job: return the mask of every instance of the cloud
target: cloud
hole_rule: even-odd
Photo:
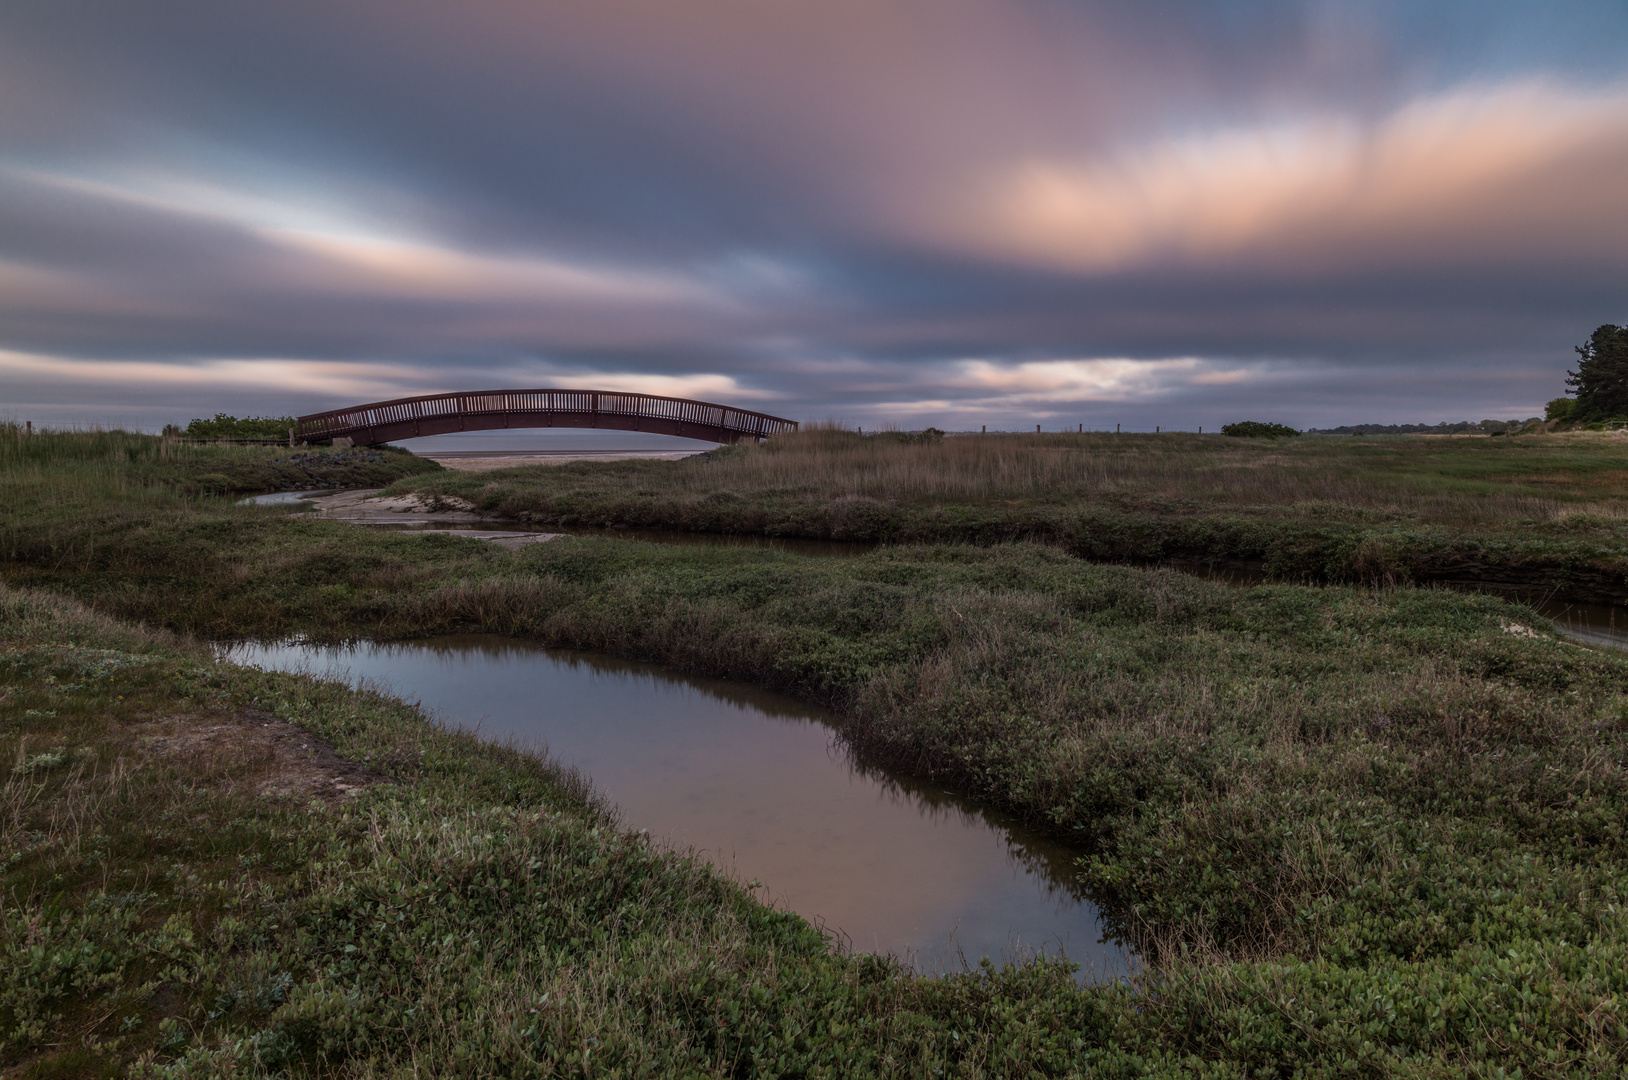
[[[484,303],[518,301],[539,304],[591,304],[647,307],[656,305],[721,306],[726,300],[697,280],[646,272],[619,272],[578,266],[559,260],[537,257],[505,257],[465,252],[399,238],[325,233],[283,229],[263,231],[260,236],[303,258],[301,276],[316,284],[401,297],[441,300],[477,300]]]
[[[13,387],[72,386],[114,390],[137,385],[160,392],[183,388],[247,389],[268,392],[297,386],[304,393],[356,398],[401,396],[404,389],[424,385],[429,373],[398,365],[278,358],[224,359],[181,362],[88,360],[82,358],[28,354],[0,349],[0,379]]]
[[[1628,83],[1623,82],[1628,10],[1587,3],[1335,8],[1319,3],[1086,0],[839,0],[823,5],[475,0],[224,5],[21,2],[0,31],[0,343],[0,399],[48,402],[301,411],[442,388],[559,382],[768,403],[792,415],[955,417],[1179,417],[1296,409],[1310,422],[1525,409],[1557,393],[1573,345],[1602,321],[1628,321]]]
[[[1234,261],[1348,273],[1354,266],[1466,261],[1474,258],[1611,257],[1628,239],[1622,184],[1628,164],[1628,86],[1601,92],[1576,91],[1547,82],[1525,81],[1511,85],[1473,87],[1412,101],[1370,126],[1334,113],[1156,140],[1083,161],[1044,156],[997,168],[986,190],[971,181],[961,199],[920,227],[920,237],[954,236],[972,251],[1067,270],[1102,273],[1150,264],[1218,265]]]
[[[985,393],[983,401],[1002,400],[1025,404],[1041,401],[1068,402],[1121,400],[1166,392],[1173,381],[1189,378],[1207,365],[1197,358],[1138,360],[1123,358],[1043,360],[1000,365],[986,360],[967,360],[959,363],[959,376],[951,383],[957,387]]]
[[[187,177],[139,178],[123,182],[15,168],[0,171],[47,191],[63,192],[98,210],[111,204],[138,218],[149,217],[159,229],[181,218],[186,224],[259,241],[266,246],[266,261],[287,260],[287,277],[313,288],[340,289],[421,299],[550,302],[638,305],[722,306],[729,299],[700,278],[635,268],[618,268],[538,254],[503,254],[463,250],[425,238],[391,232],[359,214],[292,195],[282,196]]]
[[[400,364],[322,361],[283,358],[211,359],[176,362],[94,360],[0,350],[0,387],[10,399],[53,394],[76,398],[89,389],[111,400],[128,399],[133,390],[149,396],[253,393],[270,403],[262,408],[274,411],[290,407],[288,401],[329,399],[346,404],[455,390],[548,388],[617,390],[669,396],[730,401],[773,399],[774,393],[743,386],[732,376],[716,373],[673,375],[564,368],[533,362],[465,369],[451,382],[444,370]]]

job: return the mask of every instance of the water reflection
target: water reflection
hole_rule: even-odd
[[[1526,593],[1516,590],[1488,589],[1487,591],[1526,603],[1552,622],[1558,631],[1576,640],[1612,648],[1628,648],[1628,610],[1611,604],[1585,603]]]
[[[746,534],[697,533],[662,529],[608,528],[563,525],[549,526],[550,530],[576,536],[591,536],[687,546],[766,548],[796,554],[820,557],[855,557],[875,550],[879,545],[873,542],[828,540]]]
[[[500,522],[511,530],[509,534],[526,531],[544,535],[582,536],[683,546],[765,549],[816,557],[856,557],[876,549],[879,545],[873,542],[855,542],[744,534],[697,533],[675,530],[550,524],[545,527],[528,530],[524,526],[507,520]],[[492,522],[403,521],[399,522],[366,522],[367,526],[398,531],[472,532],[492,528]]]
[[[484,635],[457,635],[401,644],[322,648],[287,644],[235,646],[232,659],[283,669],[304,669],[378,682],[457,725],[477,727],[485,736],[540,747],[582,770],[619,810],[623,823],[697,850],[741,879],[762,881],[761,895],[821,923],[856,949],[907,956],[923,971],[953,970],[986,956],[1003,961],[1022,951],[1061,953],[1084,965],[1084,979],[1113,978],[1127,973],[1127,958],[1118,946],[1102,943],[1098,915],[1073,880],[1072,852],[1024,829],[1018,822],[934,785],[858,764],[835,739],[831,715],[807,704],[741,683],[685,677],[667,668]]]
[[[301,510],[312,510],[316,508],[308,502],[301,504],[301,500],[307,500],[328,493],[320,490],[295,490],[250,496],[237,500],[239,504],[278,505],[292,505]]]

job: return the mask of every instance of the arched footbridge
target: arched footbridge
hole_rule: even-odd
[[[723,443],[762,439],[798,428],[798,422],[735,407],[686,399],[633,393],[581,390],[530,389],[446,393],[383,401],[298,417],[292,440],[311,443],[328,443],[347,438],[355,445],[369,445],[403,439],[456,432],[517,428],[595,428],[649,432]]]

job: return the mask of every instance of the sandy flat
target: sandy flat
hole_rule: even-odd
[[[483,522],[497,519],[473,512],[473,506],[464,500],[454,497],[443,496],[433,501],[413,495],[387,498],[378,497],[378,489],[355,489],[326,494],[313,494],[302,501],[309,502],[317,516],[359,524],[402,524],[415,521],[468,522]]]
[[[301,502],[308,502],[315,516],[359,525],[381,527],[406,527],[405,535],[450,535],[486,541],[512,549],[557,538],[562,534],[533,531],[470,528],[468,525],[501,521],[474,512],[471,503],[455,497],[442,496],[429,501],[416,496],[378,498],[378,489],[360,489],[326,493],[315,493],[302,497]],[[424,527],[438,522],[463,527],[447,528]]]

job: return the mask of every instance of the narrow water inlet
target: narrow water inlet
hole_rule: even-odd
[[[763,548],[816,557],[858,557],[878,548],[876,543],[685,532],[675,530],[598,528],[577,526],[549,526],[549,531],[533,529],[522,532],[481,532],[491,524],[457,523],[433,527],[429,521],[404,521],[386,523],[390,528],[437,533],[457,533],[475,538],[509,540],[520,537],[549,538],[560,535],[583,535],[681,545]],[[1570,638],[1595,645],[1628,649],[1628,609],[1611,604],[1565,600],[1541,592],[1495,583],[1457,582],[1437,586],[1462,591],[1482,591],[1528,604]],[[1226,584],[1244,587],[1273,583],[1257,561],[1215,565],[1186,559],[1163,564],[1166,568]],[[299,491],[255,496],[240,501],[263,504],[295,504],[331,493]]]
[[[854,951],[894,954],[926,974],[957,970],[986,956],[998,962],[1032,951],[1065,956],[1080,964],[1083,981],[1123,978],[1135,962],[1119,945],[1103,942],[1099,914],[1075,883],[1074,852],[1025,829],[1016,821],[929,784],[860,765],[836,742],[830,714],[804,703],[741,683],[687,677],[667,668],[488,635],[453,635],[411,642],[334,647],[239,644],[226,652],[231,661],[382,685],[454,726],[476,728],[485,737],[538,748],[589,775],[596,789],[618,808],[622,824],[697,852],[740,880],[762,882],[755,895],[816,921]]]
[[[670,529],[611,526],[556,525],[537,527],[506,519],[480,517],[474,520],[454,520],[476,516],[468,514],[425,513],[392,515],[384,513],[333,517],[353,524],[395,532],[428,535],[459,535],[474,539],[507,541],[504,546],[521,546],[516,541],[544,541],[563,536],[585,536],[686,546],[737,547],[772,550],[815,557],[855,557],[876,549],[878,543],[740,534],[701,533]],[[322,501],[340,494],[371,494],[378,489],[361,489],[348,492],[331,490],[297,490],[250,496],[237,500],[242,504],[288,506],[299,511],[321,513]]]

